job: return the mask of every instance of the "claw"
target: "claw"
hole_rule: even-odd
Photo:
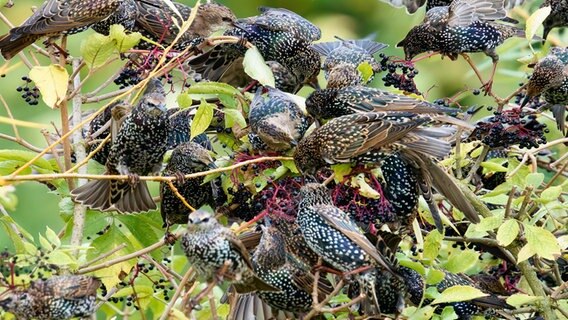
[[[178,171],[174,173],[174,177],[175,176],[177,180],[174,183],[181,185],[185,183],[185,174],[180,171]]]
[[[128,181],[131,186],[135,186],[136,185],[140,182],[140,179],[138,175],[136,174],[128,174]]]

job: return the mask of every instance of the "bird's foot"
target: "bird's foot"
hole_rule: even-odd
[[[480,88],[484,93],[485,97],[486,96],[491,93],[493,83],[493,79],[490,80],[483,84]]]
[[[177,180],[176,181],[178,185],[181,185],[185,183],[185,174],[180,171],[178,171],[174,173],[174,177],[175,176]]]
[[[136,174],[128,174],[128,183],[132,186],[133,186],[137,185],[140,181],[140,179],[138,175]]]
[[[169,226],[168,226],[166,231],[164,235],[164,240],[165,244],[169,245],[173,245],[177,241],[177,237],[172,233],[169,230]]]

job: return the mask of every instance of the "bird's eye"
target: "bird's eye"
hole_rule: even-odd
[[[191,224],[193,223],[193,220],[190,218],[188,218],[188,223]]]
[[[230,22],[233,20],[231,18],[227,17],[223,17],[222,20],[224,22]]]
[[[208,216],[206,219],[205,217],[202,221],[202,222],[207,223],[209,220]]]

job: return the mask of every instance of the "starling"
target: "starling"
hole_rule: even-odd
[[[551,8],[551,12],[543,22],[544,29],[543,34],[543,41],[545,41],[548,35],[553,28],[560,27],[568,27],[568,1],[564,0],[544,0],[540,8],[550,6]]]
[[[456,109],[448,108],[433,104],[426,101],[418,100],[408,96],[391,93],[377,88],[373,88],[362,86],[350,86],[341,88],[329,88],[316,90],[308,96],[305,103],[307,112],[318,120],[334,118],[345,115],[375,111],[380,112],[404,112],[428,114],[436,114],[451,113],[456,111]]]
[[[405,56],[408,61],[422,52],[434,51],[439,53],[443,56],[447,56],[452,60],[456,60],[459,54],[473,52],[483,52],[493,60],[493,68],[490,79],[484,86],[485,90],[490,90],[499,57],[495,51],[496,47],[500,45],[507,39],[513,36],[524,37],[524,32],[516,27],[494,22],[495,20],[505,18],[506,12],[503,7],[503,0],[478,1],[474,0],[455,0],[449,6],[435,7],[428,11],[423,22],[409,31],[408,35],[396,46],[404,48]]]
[[[358,72],[357,68],[362,63],[368,63],[371,67],[374,74],[381,70],[381,65],[372,57],[375,53],[388,47],[388,45],[367,39],[355,40],[345,40],[337,38],[340,41],[316,43],[311,46],[326,59],[323,64],[324,75],[328,81],[328,88],[331,81],[333,83],[337,81],[331,76],[336,75],[340,75],[340,73],[329,73],[335,68],[340,65],[344,68],[348,66],[354,71]],[[364,83],[362,78],[360,84],[365,84],[373,80],[372,76]]]
[[[448,155],[451,149],[449,142],[443,139],[454,134],[454,129],[450,127],[427,128],[420,126],[431,121],[430,117],[401,112],[389,113],[370,112],[342,116],[331,120],[300,141],[294,153],[296,167],[304,173],[313,173],[318,169],[329,164],[354,162],[365,163],[379,163],[391,154],[398,151],[403,156],[404,160],[419,171],[419,187],[430,208],[438,229],[442,228],[438,211],[433,203],[431,192],[432,185],[441,193],[472,222],[476,223],[480,221],[477,212],[465,197],[452,177],[433,162],[432,158],[441,159]]]
[[[181,15],[180,18],[164,1],[136,1],[136,20],[135,25],[132,31],[137,31],[147,38],[164,46],[170,45],[175,39],[179,32],[179,28],[190,16],[192,8],[182,3],[172,2]],[[188,46],[193,46],[199,43],[216,31],[232,26],[236,19],[234,13],[228,8],[220,4],[212,3],[206,3],[198,7],[198,11],[190,27],[180,38],[175,46],[176,49],[181,50]],[[154,47],[149,43],[147,45],[142,44],[143,47]]]
[[[140,101],[125,118],[117,131],[116,135],[112,135],[112,144],[106,165],[106,174],[115,175],[130,175],[129,181],[104,180],[95,180],[75,189],[71,193],[75,201],[83,204],[92,209],[103,211],[115,210],[121,213],[143,212],[155,209],[156,205],[149,192],[146,181],[140,181],[136,176],[141,175],[156,174],[160,172],[164,154],[167,148],[167,137],[170,124],[165,105],[165,95],[162,84],[156,79],[151,79]]]
[[[311,123],[302,110],[292,99],[289,95],[277,89],[266,87],[267,92],[267,96],[262,96],[262,88],[258,89],[250,106],[249,119],[251,130],[251,135],[257,135],[263,143],[269,149],[273,151],[284,151],[296,146],[298,141],[301,139]],[[262,146],[255,146],[259,149],[267,149]],[[254,136],[250,141],[255,141]]]
[[[168,135],[167,149],[171,150],[175,148],[179,145],[186,142],[192,141],[197,143],[208,150],[212,150],[211,142],[205,133],[200,134],[190,140],[191,134],[191,125],[193,118],[193,116],[190,109],[168,108],[167,113],[170,120],[170,129]]]
[[[67,31],[75,29],[79,31],[84,28],[102,20],[106,19],[117,10],[121,1],[117,0],[70,0],[66,1],[60,0],[47,0],[42,6],[33,13],[23,24],[18,27],[12,28],[9,33],[0,38],[0,52],[5,59],[10,59],[22,50],[44,36],[49,37],[56,37]]]
[[[107,138],[111,131],[111,125],[114,125],[118,130],[121,122],[128,113],[130,113],[132,106],[123,100],[119,100],[106,107],[104,111],[98,114],[88,125],[88,130],[84,136],[87,141],[86,148],[86,152],[90,153],[97,149],[101,142],[98,142]],[[91,158],[104,166],[106,164],[111,148],[111,142],[109,141],[99,150]],[[116,121],[111,121],[113,114]]]
[[[279,310],[300,313],[306,312],[310,310],[312,306],[312,301],[311,290],[307,291],[294,281],[297,277],[312,278],[311,274],[300,266],[298,261],[294,261],[293,256],[287,254],[283,236],[274,226],[264,226],[261,240],[254,252],[252,258],[252,263],[254,270],[258,277],[267,283],[280,290],[279,292],[258,292],[259,297],[269,305]],[[310,282],[313,283],[313,277]]]
[[[194,142],[188,142],[178,145],[173,151],[170,160],[166,167],[162,172],[162,176],[170,176],[175,175],[181,177],[188,174],[205,171],[209,169],[216,168],[215,164],[208,150],[203,147],[199,144]],[[177,190],[192,207],[198,208],[204,205],[213,203],[214,193],[214,181],[203,184],[204,177],[175,180],[173,183]],[[161,202],[160,209],[163,221],[165,227],[178,223],[183,224],[187,223],[187,218],[189,214],[189,210],[173,192],[167,183],[163,182],[160,185]]]
[[[77,28],[71,30],[72,33],[76,33],[85,29],[89,27],[98,33],[105,35],[109,35],[110,31],[110,27],[115,24],[122,25],[126,31],[132,31],[135,29],[136,19],[138,15],[137,8],[137,2],[151,1],[149,0],[121,0],[119,4],[118,8],[107,18],[101,21],[95,23],[89,26],[86,26],[79,29]]]
[[[237,20],[235,27],[226,31],[224,35],[238,37],[248,41],[258,48],[265,61],[279,63],[270,65],[275,72],[277,88],[282,90],[286,89],[293,93],[297,92],[304,84],[313,84],[320,69],[320,63],[319,54],[309,46],[314,41],[318,40],[321,35],[320,30],[310,22],[297,14],[285,9],[260,7],[260,15]],[[241,62],[247,49],[240,44],[221,44],[207,52],[189,61],[189,65],[204,79],[229,83],[234,86],[243,87],[250,83],[250,79],[245,73]]]
[[[324,185],[310,182],[301,188],[301,200],[299,206],[297,221],[305,240],[309,247],[334,268],[342,272],[362,271],[359,275],[360,286],[371,300],[375,310],[380,310],[380,298],[375,290],[374,282],[378,273],[388,272],[394,274],[393,267],[388,258],[382,255],[373,245],[357,228],[345,212],[333,205],[331,197]],[[365,271],[361,270],[371,267]]]
[[[182,237],[181,242],[181,246],[186,255],[191,266],[195,268],[196,272],[205,279],[210,280],[217,276],[217,272],[229,261],[229,267],[222,276],[227,278],[232,281],[236,291],[239,293],[244,293],[256,291],[280,291],[261,280],[254,273],[248,252],[242,243],[232,231],[218,223],[211,213],[200,210],[192,212],[189,216],[187,231]]]
[[[0,307],[9,312],[14,314],[20,320],[34,319],[45,320],[64,320],[79,317],[89,317],[95,310],[96,292],[101,283],[99,279],[89,276],[80,276],[69,275],[65,276],[54,276],[46,280],[39,280],[31,283],[29,287],[25,289],[17,289],[6,294],[6,298],[0,301]]]
[[[568,106],[568,49],[556,47],[551,49],[550,53],[542,59],[534,66],[534,70],[527,85],[526,97],[520,106],[524,106],[529,102],[532,97],[542,94],[548,106],[552,111],[557,123],[558,127],[562,132],[567,133],[565,125],[566,106]]]
[[[395,0],[383,0],[383,2],[387,2],[396,7],[405,6],[410,14],[414,13],[421,7],[426,3],[426,11],[427,11],[435,7],[444,6],[448,6],[455,0]],[[507,9],[511,9],[514,7],[522,5],[524,2],[524,0],[504,0],[504,7]]]

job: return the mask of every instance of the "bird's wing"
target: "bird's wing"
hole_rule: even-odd
[[[504,8],[504,0],[455,0],[450,4],[448,24],[450,26],[467,26],[476,21],[492,21],[504,18],[506,17],[506,12]]]
[[[254,270],[251,262],[249,253],[244,245],[232,231],[227,229],[227,230],[223,231],[226,233],[226,238],[228,241],[231,248],[232,249],[236,251],[241,257],[249,268],[250,270]]]
[[[160,1],[158,7],[155,3],[150,4],[142,1],[136,1],[136,4],[138,12],[136,19],[136,23],[138,27],[148,32],[158,39],[162,38],[173,39],[176,34],[170,34],[170,28],[176,25],[169,25],[173,23],[174,18],[180,26],[183,22],[177,14],[173,12],[171,8]],[[188,19],[191,12],[191,8],[179,3],[174,4],[184,19]]]
[[[421,7],[426,3],[426,0],[382,0],[382,1],[390,4],[393,6],[398,7],[402,7],[402,6],[406,7],[409,13],[414,13]]]
[[[357,228],[355,224],[349,220],[347,214],[336,207],[328,205],[321,205],[317,206],[314,206],[314,210],[318,212],[323,219],[331,226],[340,232],[352,241],[377,262],[388,271],[394,273],[392,266],[387,261],[384,257],[382,257],[373,245]]]
[[[456,112],[456,109],[443,107],[410,97],[396,94],[374,88],[361,87],[359,96],[363,96],[363,98],[349,99],[349,96],[346,96],[350,109],[356,112],[369,112],[374,111],[378,112],[387,111],[396,111],[418,113],[439,114]],[[350,95],[349,90],[345,94]]]
[[[321,42],[310,45],[310,47],[320,54],[321,55],[327,57],[335,50],[343,45],[341,41],[333,41],[329,42]]]
[[[58,282],[52,286],[53,294],[55,295],[69,300],[74,299],[80,299],[95,294],[101,283],[100,279],[94,277],[88,276],[63,276]]]

